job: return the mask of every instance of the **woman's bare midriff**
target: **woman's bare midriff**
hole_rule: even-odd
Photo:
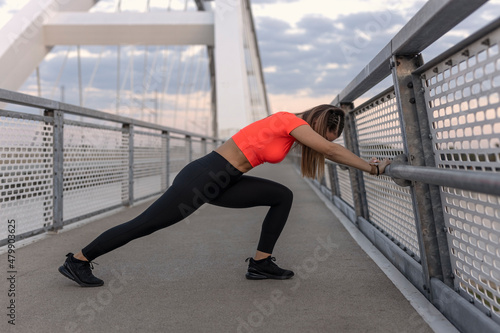
[[[236,168],[243,173],[247,172],[253,168],[248,160],[232,139],[230,139],[217,148],[215,151],[223,157]]]

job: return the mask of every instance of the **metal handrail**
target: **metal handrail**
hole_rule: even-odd
[[[423,73],[432,68],[443,61],[444,61],[458,52],[466,48],[473,43],[479,40],[483,39],[484,36],[492,32],[500,27],[500,17],[460,42],[458,43],[430,61],[427,62],[413,72],[414,75],[419,75]]]
[[[494,172],[468,171],[419,166],[413,166],[395,162],[387,166],[383,174],[396,180],[399,185],[409,187],[410,183],[403,184],[400,180],[415,181],[433,185],[444,186],[481,193],[500,196],[500,174]],[[325,164],[331,164],[339,167],[344,170],[350,168],[329,160],[325,160]]]
[[[434,185],[451,187],[476,192],[500,196],[500,174],[493,172],[467,171],[446,169],[442,169],[433,167],[414,166],[395,163],[386,167],[385,174],[393,178],[420,182]]]

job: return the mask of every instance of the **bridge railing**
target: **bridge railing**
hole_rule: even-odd
[[[325,178],[314,182],[334,203],[453,324],[463,332],[500,332],[500,51],[500,18],[425,64],[419,53],[487,1],[448,0],[444,1],[429,1],[345,89],[330,103],[344,108],[347,116],[344,135],[336,141],[367,160],[372,157],[393,159],[384,176],[376,177],[329,162]],[[352,102],[391,74],[395,85],[355,108]]]
[[[58,230],[69,224],[160,194],[168,187],[173,177],[185,164],[213,149],[220,144],[218,139],[178,130],[90,109],[0,89],[0,101],[15,105],[23,105],[31,108],[44,110],[42,115],[0,110],[0,221],[15,221],[16,240],[44,232]],[[0,230],[0,245],[6,244],[9,237],[7,227]]]

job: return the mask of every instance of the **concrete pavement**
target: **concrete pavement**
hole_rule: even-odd
[[[228,209],[206,205],[187,220],[130,243],[97,259],[94,274],[106,281],[101,288],[82,288],[60,275],[56,268],[64,262],[66,252],[76,252],[106,229],[130,219],[145,209],[151,202],[135,206],[75,229],[47,237],[35,243],[16,250],[15,309],[15,326],[8,324],[9,300],[7,296],[10,283],[5,277],[1,289],[3,314],[0,326],[2,332],[229,332],[289,332],[293,333],[348,332],[407,332],[426,333],[432,330],[393,284],[360,247],[288,162],[277,165],[262,165],[249,174],[272,179],[287,185],[294,193],[294,203],[289,220],[273,254],[280,266],[293,269],[297,274],[293,279],[285,281],[248,281],[244,276],[248,264],[243,261],[254,253],[266,208]],[[2,254],[0,260],[3,274],[7,274],[8,254]]]

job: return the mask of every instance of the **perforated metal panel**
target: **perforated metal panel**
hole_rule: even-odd
[[[370,217],[370,221],[378,226],[397,242],[401,244],[418,259],[420,251],[415,223],[415,217],[410,189],[400,187],[393,182],[391,178],[384,176],[371,176],[365,173],[364,179]],[[395,95],[393,91],[385,94],[374,101],[354,111],[356,128],[361,159],[370,160],[373,156],[379,159],[391,158],[404,153],[404,144]]]
[[[340,193],[340,197],[353,208],[355,207],[353,199],[353,196],[351,184],[349,172],[348,170],[341,169],[341,168],[337,166],[337,174],[339,183]]]
[[[324,176],[321,183],[331,192],[332,186],[331,181],[329,175],[329,169],[326,163],[325,162],[324,169]]]
[[[192,139],[191,148],[192,146],[192,160],[195,160],[205,155],[206,148],[206,142],[198,139]]]
[[[170,168],[169,166],[170,174],[170,181],[171,183],[177,174],[188,162],[187,144],[188,144],[186,137],[171,136],[170,140],[169,151],[168,150],[170,161]]]
[[[445,168],[499,173],[500,178],[500,57],[499,52],[500,30],[496,30],[488,36],[464,49],[425,73],[423,79],[436,164],[440,168]],[[441,186],[441,196],[448,234],[448,243],[455,277],[455,287],[462,291],[461,295],[469,299],[475,299],[475,304],[491,312],[493,319],[500,323],[500,197],[475,193]]]
[[[0,239],[7,239],[7,220],[15,220],[15,234],[19,236],[26,233],[49,227],[53,222],[53,193],[52,189],[53,183],[52,125],[38,121],[0,117],[0,220],[3,226],[0,230]]]
[[[339,166],[336,167],[340,193],[340,197],[353,208],[355,207],[353,198],[352,187],[349,173],[349,169],[344,169]],[[341,145],[345,147],[344,135],[342,135],[333,142]]]
[[[122,204],[128,196],[128,134],[122,132],[121,128],[111,129],[91,128],[78,125],[64,125],[64,159],[63,170],[64,176],[63,189],[64,193],[63,214],[64,220],[68,220],[100,210]]]
[[[160,131],[141,129],[135,128],[134,133],[134,198],[139,199],[150,195],[159,193],[164,190],[161,185],[164,177],[162,164],[165,163],[163,152],[164,148],[163,142],[163,138]]]

